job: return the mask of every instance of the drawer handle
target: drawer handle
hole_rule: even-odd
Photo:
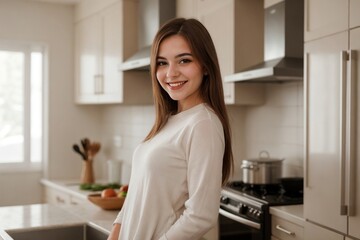
[[[295,232],[292,232],[283,228],[282,226],[278,225],[276,225],[276,229],[285,233],[291,236],[295,236]]]
[[[59,203],[65,203],[65,200],[58,196],[56,196],[56,201]]]

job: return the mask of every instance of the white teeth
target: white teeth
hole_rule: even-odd
[[[185,83],[186,82],[179,82],[175,83],[167,83],[171,86],[169,87],[176,87],[181,85]]]

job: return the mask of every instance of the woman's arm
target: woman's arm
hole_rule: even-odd
[[[111,230],[110,235],[109,235],[107,240],[118,240],[120,232],[121,226],[122,225],[118,223],[114,223],[116,224],[113,224],[113,226]]]

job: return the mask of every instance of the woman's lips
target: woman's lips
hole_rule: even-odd
[[[176,90],[181,88],[187,81],[182,81],[180,82],[169,82],[167,83],[171,90]]]

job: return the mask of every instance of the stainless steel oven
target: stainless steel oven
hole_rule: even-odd
[[[219,235],[220,240],[271,240],[271,218],[269,212],[269,206],[282,205],[302,204],[303,200],[302,193],[295,196],[287,196],[280,184],[264,185],[248,185],[241,182],[233,182],[222,190],[221,194],[219,214]]]

